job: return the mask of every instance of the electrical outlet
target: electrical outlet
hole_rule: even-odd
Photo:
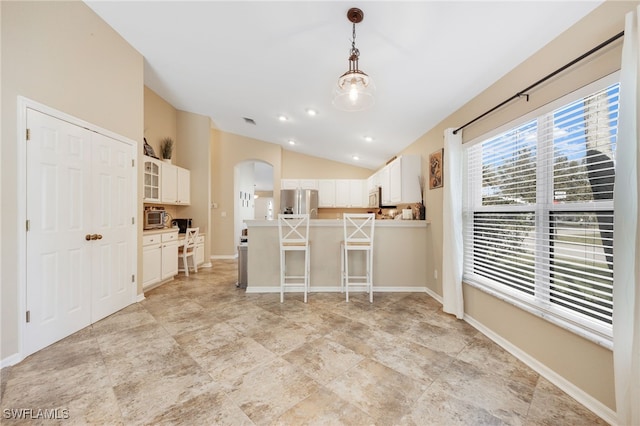
[[[436,270],[438,269],[434,270],[434,279],[436,279],[437,281],[438,277],[438,270]]]

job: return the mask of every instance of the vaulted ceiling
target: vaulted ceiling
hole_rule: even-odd
[[[377,168],[598,6],[600,1],[299,1],[85,1],[93,10],[145,57],[145,84],[178,109],[209,116],[221,130],[281,145],[289,150],[373,169]],[[360,51],[360,69],[372,77],[376,86],[376,104],[366,111],[345,112],[332,107],[332,94],[339,76],[347,70],[353,29],[345,13],[351,7],[358,7],[364,11],[364,21],[356,26],[356,46]],[[318,112],[314,117],[307,115],[308,108]],[[244,118],[251,118],[256,124],[247,123]]]

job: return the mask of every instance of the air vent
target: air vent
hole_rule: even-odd
[[[245,123],[249,124],[256,125],[256,121],[255,123],[254,119],[246,117],[243,117],[243,118],[245,122]]]

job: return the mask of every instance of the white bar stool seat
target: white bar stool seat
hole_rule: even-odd
[[[307,296],[310,278],[310,252],[309,229],[309,214],[278,214],[278,220],[280,255],[280,302],[283,303],[285,287],[299,287],[302,283],[304,290],[304,302],[307,303]],[[302,275],[287,275],[286,260],[287,256],[287,252],[297,252],[295,251],[304,253],[304,268]]]
[[[374,232],[375,214],[343,214],[344,234],[344,238],[341,244],[341,290],[346,292],[346,301],[349,302],[349,285],[364,286],[369,294],[369,302],[373,303],[373,254]],[[364,252],[366,261],[364,275],[350,275],[349,268],[349,254],[356,251]]]

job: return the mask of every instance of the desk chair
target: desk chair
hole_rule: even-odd
[[[184,268],[185,276],[189,277],[189,271],[188,258],[191,258],[191,262],[195,273],[197,273],[197,264],[195,256],[196,248],[196,242],[199,232],[199,228],[187,228],[185,234],[184,244],[178,248],[178,253],[179,259],[182,259],[183,266]]]
[[[309,286],[310,266],[309,218],[309,214],[278,214],[278,220],[280,255],[280,302],[282,303],[284,299],[284,287],[299,286],[301,283],[304,287],[304,302],[307,303],[307,295]],[[297,252],[303,252],[304,256],[304,268],[303,275],[287,275],[286,270],[286,264],[287,252]]]
[[[374,232],[375,214],[343,214],[344,234],[344,238],[341,244],[341,287],[342,291],[346,291],[346,302],[349,302],[349,286],[354,285],[365,286],[369,296],[370,303],[373,303],[373,252]],[[349,254],[356,251],[364,252],[366,261],[364,275],[350,275],[349,268]]]

